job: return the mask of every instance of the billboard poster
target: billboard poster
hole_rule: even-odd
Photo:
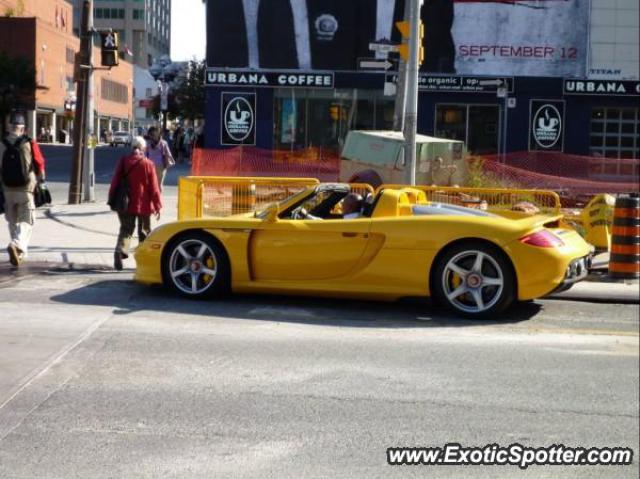
[[[554,100],[540,100],[536,99],[530,101],[529,151],[555,151],[562,152],[564,146],[565,114],[565,105],[564,101]]]
[[[256,129],[256,93],[249,93],[221,92],[221,145],[255,145]]]
[[[207,5],[207,60],[209,68],[226,68],[248,70],[354,71],[358,69],[358,59],[381,58],[387,54],[370,51],[369,43],[387,39],[396,44],[401,42],[400,34],[394,26],[394,22],[402,20],[405,0],[208,0]],[[584,77],[586,73],[589,17],[589,0],[424,0],[421,17],[425,30],[423,43],[425,58],[421,68],[422,72],[466,75]]]
[[[582,77],[586,75],[589,16],[589,0],[518,0],[500,1],[480,0],[470,1],[456,0],[452,33],[456,50],[455,67],[458,74],[502,74],[519,76]]]

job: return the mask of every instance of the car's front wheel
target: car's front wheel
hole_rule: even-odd
[[[193,232],[178,237],[169,244],[163,255],[162,264],[163,284],[179,294],[191,298],[201,298],[214,296],[229,291],[230,287],[230,271],[229,262],[225,251],[215,240],[205,233]]]
[[[433,293],[437,301],[456,312],[475,317],[487,317],[502,311],[511,305],[515,299],[516,294],[515,277],[512,267],[505,255],[495,247],[479,242],[470,242],[452,247],[441,256],[435,267],[431,281]]]

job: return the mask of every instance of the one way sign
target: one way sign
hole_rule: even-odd
[[[357,63],[358,65],[358,70],[379,70],[385,71],[395,66],[395,62],[391,61],[387,59],[363,58],[359,58]]]

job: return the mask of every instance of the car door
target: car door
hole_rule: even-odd
[[[355,268],[367,245],[371,223],[371,218],[348,219],[313,220],[305,219],[283,219],[269,223],[265,223],[259,228],[252,231],[249,246],[249,254],[252,279],[258,281],[327,281],[345,276]]]

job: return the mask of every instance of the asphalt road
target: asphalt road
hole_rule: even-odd
[[[501,321],[469,321],[450,316],[426,303],[374,303],[251,296],[205,302],[183,300],[166,294],[163,289],[142,287],[130,282],[130,273],[46,271],[33,270],[0,285],[0,478],[161,478],[442,477],[638,478],[638,305],[595,304],[554,301],[527,302]],[[451,441],[466,445],[502,444],[633,447],[634,466],[587,467],[534,466],[523,472],[513,466],[387,466],[385,452],[389,446],[441,446]]]

